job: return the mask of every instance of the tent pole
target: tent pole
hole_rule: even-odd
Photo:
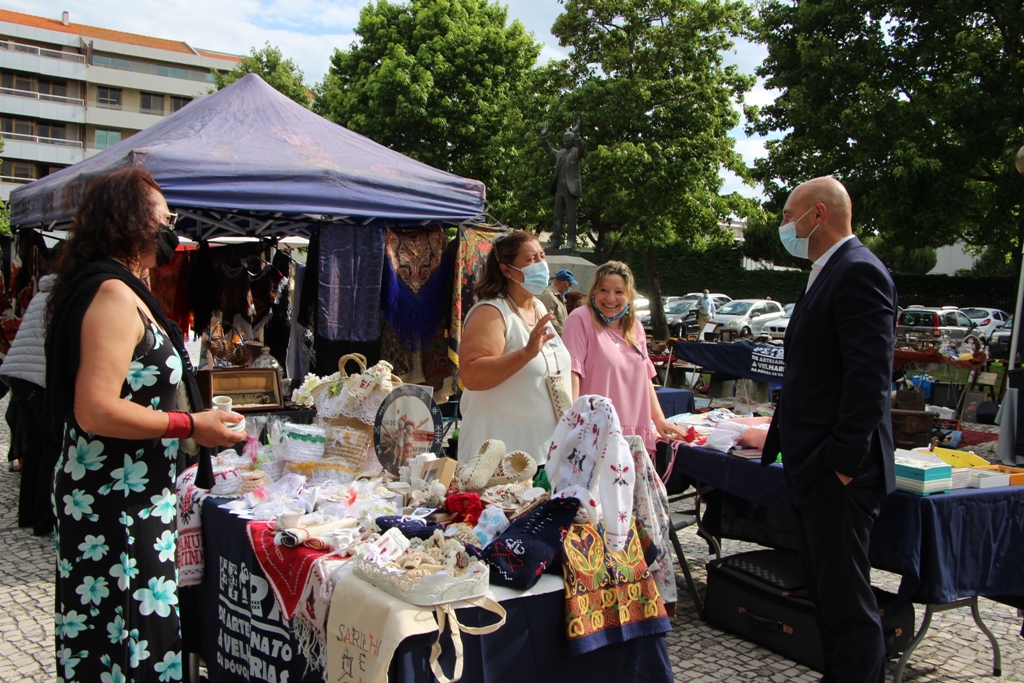
[[[1016,365],[1016,356],[1018,345],[1021,321],[1021,303],[1024,296],[1024,245],[1022,245],[1022,263],[1016,300],[1015,302],[1014,323],[1012,332],[1008,370],[1013,370]]]

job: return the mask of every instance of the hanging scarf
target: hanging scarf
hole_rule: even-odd
[[[381,311],[385,320],[391,325],[401,345],[412,353],[421,350],[436,336],[445,334],[443,324],[448,311],[454,254],[448,250],[443,227],[418,230],[404,230],[388,229],[386,234],[381,301]]]
[[[45,345],[48,417],[55,431],[60,432],[74,408],[75,381],[80,362],[81,334],[82,322],[100,286],[107,280],[116,279],[126,283],[146,305],[154,319],[167,333],[183,364],[182,376],[190,406],[181,406],[182,409],[200,410],[203,403],[180,327],[168,318],[156,298],[146,286],[122,264],[111,259],[100,259],[84,265],[64,289],[63,298],[56,303],[48,326]],[[200,448],[199,469],[195,484],[201,488],[211,488],[214,484],[209,448]]]

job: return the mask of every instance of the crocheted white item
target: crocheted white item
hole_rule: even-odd
[[[317,394],[316,401],[318,416],[322,419],[327,420],[343,416],[357,419],[367,424],[373,424],[379,407],[394,388],[391,378],[393,367],[387,361],[380,361],[374,366],[368,369],[360,376],[351,377],[335,387]]]
[[[458,475],[459,487],[462,492],[478,492],[487,487],[488,483],[505,454],[505,444],[499,440],[492,439],[484,442],[476,454],[461,469]]]
[[[298,463],[321,459],[324,455],[325,435],[325,429],[315,426],[290,423],[283,426],[281,432],[281,442],[278,447],[281,459],[289,462]]]
[[[447,603],[486,595],[489,590],[489,568],[487,564],[477,561],[464,571],[446,571],[420,576],[418,572],[414,573],[400,568],[393,563],[381,567],[358,556],[353,561],[353,573],[391,594],[411,604],[425,606]]]
[[[606,544],[616,551],[622,551],[627,540],[633,511],[633,492],[635,484],[635,471],[629,448],[622,434],[618,417],[611,400],[594,394],[580,397],[558,423],[553,435],[546,466],[554,497],[578,497],[590,523],[604,522]]]
[[[515,451],[503,457],[487,483],[487,487],[510,483],[531,481],[538,469],[536,461],[528,454],[522,451]]]
[[[322,378],[312,373],[306,375],[301,385],[292,391],[292,401],[298,404],[314,407],[314,400],[312,394],[313,389],[323,383],[333,381],[340,378],[340,373],[337,372]]]

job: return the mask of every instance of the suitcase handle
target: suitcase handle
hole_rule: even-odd
[[[793,627],[785,623],[760,616],[749,611],[746,607],[740,606],[737,611],[748,619],[756,626],[766,630],[777,631],[787,635],[793,635],[794,631]]]

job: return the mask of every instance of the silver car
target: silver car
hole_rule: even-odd
[[[897,322],[896,335],[898,341],[906,341],[910,336],[919,340],[937,341],[944,338],[960,342],[975,330],[976,324],[958,308],[952,306],[939,308],[914,305],[904,310],[900,315]]]
[[[784,316],[784,311],[780,303],[770,300],[740,299],[731,301],[718,309],[713,321],[719,325],[718,330],[731,329],[736,331],[741,338],[749,339],[761,334],[763,325]]]

